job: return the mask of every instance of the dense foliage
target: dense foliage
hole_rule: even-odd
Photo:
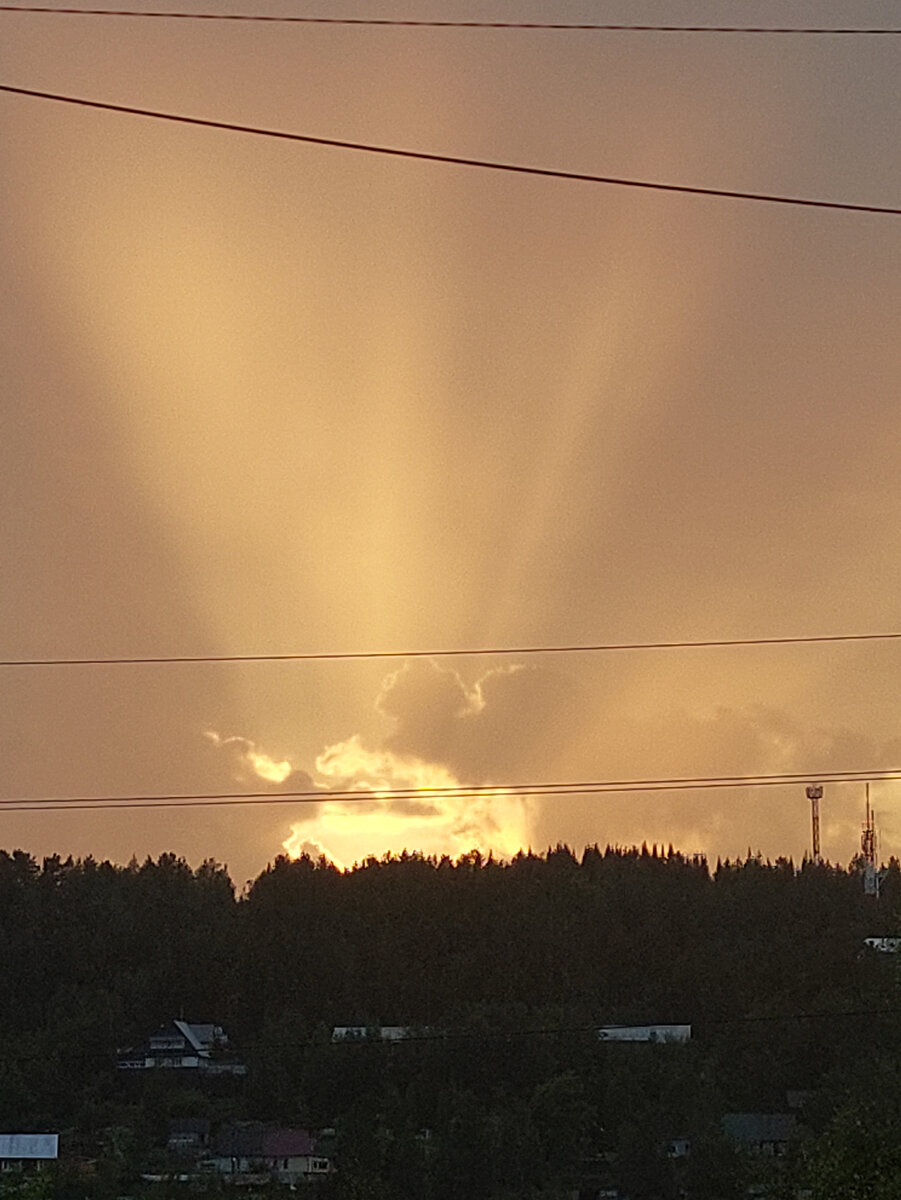
[[[808,1093],[807,1132],[791,1169],[817,1196],[888,1197],[897,1174],[901,1105],[874,1104],[867,1073],[901,1074],[894,957],[865,949],[863,938],[896,933],[901,870],[891,863],[879,902],[863,894],[859,868],[748,859],[716,866],[668,852],[556,848],[545,856],[521,855],[507,865],[472,854],[457,862],[410,856],[369,861],[343,874],[324,861],[279,859],[238,897],[224,869],[209,861],[196,870],[172,855],[125,866],[0,853],[0,1129],[63,1129],[71,1194],[119,1195],[125,1180],[159,1156],[171,1116],[247,1117],[337,1129],[339,1173],[326,1188],[339,1197],[515,1197],[589,1194],[612,1175],[631,1198],[740,1195],[759,1166],[742,1160],[720,1132],[724,1111],[785,1112],[787,1091]],[[116,1053],[177,1015],[221,1023],[249,1068],[247,1078],[198,1084],[160,1071],[127,1078],[115,1069]],[[603,1023],[692,1023],[693,1039],[685,1046],[601,1045],[590,1030]],[[400,1044],[333,1045],[332,1024],[415,1026],[420,1036]],[[872,1177],[853,1192],[841,1180],[863,1157]],[[690,1137],[692,1154],[682,1162],[667,1154],[670,1141]]]

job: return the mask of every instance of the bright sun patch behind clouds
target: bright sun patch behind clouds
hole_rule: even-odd
[[[512,670],[494,671],[468,687],[457,673],[432,664],[404,667],[384,678],[375,707],[394,727],[380,746],[372,747],[358,733],[328,746],[316,757],[313,772],[298,768],[287,758],[275,759],[249,739],[206,731],[206,738],[233,756],[235,778],[245,783],[252,775],[283,790],[322,791],[325,801],[329,792],[361,792],[359,799],[306,804],[282,846],[291,856],[323,854],[338,865],[387,852],[407,850],[456,857],[475,849],[507,858],[530,844],[530,811],[528,798],[512,795],[503,788],[492,787],[475,796],[455,794],[462,781],[451,767],[437,760],[443,751],[436,743],[432,758],[400,747],[412,734],[420,736],[423,713],[439,714],[438,725],[450,725],[480,716],[485,706],[481,685],[489,678]],[[398,798],[398,790],[413,793]]]
[[[407,849],[455,857],[477,848],[507,858],[529,843],[527,800],[496,788],[474,796],[462,796],[440,790],[460,787],[460,782],[446,767],[387,749],[368,750],[357,735],[328,747],[316,760],[316,773],[324,778],[326,787],[371,793],[371,799],[323,804],[307,818],[295,823],[284,847],[293,857],[301,853],[312,832],[346,860],[358,860],[370,854]],[[399,789],[422,789],[421,795],[400,799],[390,794]]]

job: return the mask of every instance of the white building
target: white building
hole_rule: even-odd
[[[213,1024],[193,1023],[178,1019],[163,1027],[150,1037],[146,1045],[138,1050],[121,1056],[117,1065],[120,1070],[176,1069],[202,1070],[212,1074],[246,1075],[246,1066],[225,1056],[228,1040],[222,1028]]]
[[[54,1133],[20,1134],[0,1134],[0,1172],[20,1170],[30,1167],[39,1168],[57,1160],[59,1135]]]
[[[691,1025],[658,1025],[628,1026],[622,1025],[601,1027],[597,1031],[598,1040],[616,1042],[688,1042],[691,1037]]]
[[[360,1041],[371,1040],[392,1042],[400,1041],[413,1036],[414,1031],[411,1027],[393,1026],[335,1026],[332,1031],[332,1041]]]
[[[901,938],[895,937],[868,937],[863,940],[866,946],[881,953],[886,953],[897,954],[901,949]]]

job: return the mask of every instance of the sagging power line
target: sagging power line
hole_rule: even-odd
[[[74,6],[56,7],[33,5],[0,5],[0,12],[52,15],[65,15],[237,22],[364,27],[479,30],[564,31],[621,33],[661,33],[704,34],[861,36],[900,35],[901,29],[883,27],[753,26],[668,25],[624,23],[455,20],[399,18],[329,17],[318,16],[239,13],[193,12],[163,10],[101,9]]]
[[[759,787],[791,786],[815,776],[824,783],[885,782],[901,779],[901,767],[847,771],[728,775],[699,777],[667,777],[656,779],[621,779],[555,782],[530,782],[418,787],[318,789],[245,792],[223,792],[90,796],[23,797],[0,800],[0,812],[205,807],[245,805],[406,802],[453,799],[474,799],[497,800],[516,798],[618,794],[638,792],[745,789]]]
[[[657,192],[742,200],[766,204],[884,215],[901,216],[901,207],[822,199],[642,180],[521,164],[420,151],[318,136],[118,104],[0,83],[0,92],[99,110],[198,127],[252,135],[324,147],[350,150],[375,155],[519,175],[589,183]]]
[[[393,659],[434,659],[456,657],[490,657],[654,651],[684,649],[732,648],[852,643],[901,640],[901,632],[879,632],[875,633],[835,634],[636,642],[586,643],[439,649],[298,652],[244,654],[131,656],[114,657],[1,659],[0,667],[36,667],[146,665],[289,662],[358,661]]]

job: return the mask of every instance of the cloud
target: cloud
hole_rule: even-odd
[[[206,730],[203,735],[218,749],[223,749],[232,756],[234,779],[243,783],[253,776],[262,781],[276,785],[289,785],[281,790],[304,791],[316,790],[311,775],[303,771],[295,770],[290,760],[286,759],[277,760],[259,749],[256,742],[238,735],[223,737],[215,730]]]
[[[698,712],[679,709],[655,718],[619,720],[616,724],[617,737],[599,745],[597,777],[611,779],[715,776],[786,773],[803,775],[796,784],[750,788],[690,789],[562,798],[552,806],[536,806],[533,836],[537,845],[548,845],[563,835],[572,843],[631,844],[643,841],[675,844],[689,852],[701,852],[713,857],[742,855],[750,848],[771,856],[790,855],[798,859],[810,848],[810,808],[805,793],[805,783],[817,781],[818,774],[896,765],[893,747],[853,730],[811,726],[778,707],[753,704]],[[863,782],[826,784],[821,806],[823,852],[834,861],[846,861],[856,852],[863,809]],[[887,782],[874,785],[874,796],[883,807],[880,822],[888,845],[895,837],[894,811],[901,786]]]
[[[284,847],[292,858],[301,858],[304,854],[315,861],[324,858],[331,862],[339,869],[344,869],[345,864],[339,860],[319,841],[315,839],[302,839],[298,833],[292,833],[291,837],[285,841]]]
[[[375,708],[385,724],[382,733],[354,734],[324,746],[308,771],[244,738],[207,734],[213,743],[232,755],[236,774],[266,779],[274,789],[360,794],[358,799],[308,804],[294,818],[284,848],[293,855],[312,844],[337,863],[404,849],[456,856],[475,848],[505,857],[531,845],[602,843],[671,842],[690,852],[736,856],[751,849],[800,857],[809,846],[809,809],[802,780],[795,786],[570,795],[544,799],[511,795],[509,786],[527,782],[650,779],[771,773],[822,773],[898,764],[900,740],[880,741],[856,730],[818,725],[779,706],[761,703],[711,704],[684,694],[668,710],[630,710],[608,678],[595,673],[591,688],[582,674],[542,664],[505,666],[472,676],[428,660],[416,660],[385,676],[375,695]],[[822,805],[823,845],[826,855],[845,862],[857,849],[863,784],[829,785]],[[885,783],[873,792],[887,846],[896,841],[895,798],[901,787]],[[458,794],[468,785],[491,789],[476,795]]]
[[[399,788],[436,788],[457,786],[457,780],[441,765],[423,760],[416,755],[400,755],[388,748],[372,750],[366,748],[357,734],[350,738],[326,748],[316,759],[316,771],[342,790],[359,788],[374,791]]]
[[[365,801],[333,801],[303,815],[284,844],[291,854],[307,829],[313,827],[330,844],[348,848],[345,857],[359,858],[388,850],[414,849],[429,853],[457,856],[475,848],[509,857],[528,842],[528,800],[497,789],[488,794],[462,796],[455,793],[462,786],[459,777],[441,763],[430,761],[413,753],[399,753],[386,744],[376,748],[367,747],[358,734],[326,748],[316,759],[316,771],[326,786],[339,791],[353,790],[372,796]],[[473,702],[446,673],[435,668],[436,687],[447,722],[469,711]],[[404,676],[403,670],[387,678],[377,701],[380,706],[391,696],[396,678]],[[397,790],[411,791],[410,799],[394,796]]]
[[[524,782],[531,778],[546,779],[549,764],[581,729],[590,711],[591,698],[576,676],[556,669],[518,663],[485,671],[469,685],[458,672],[425,659],[409,663],[386,678],[377,701],[378,710],[392,720],[393,727],[384,744],[400,755],[415,755],[447,766],[450,771],[473,782]]]
[[[338,865],[388,851],[413,850],[456,857],[475,848],[509,857],[529,841],[529,801],[498,788],[475,796],[460,796],[461,778],[445,764],[415,752],[395,749],[387,737],[381,745],[367,745],[358,733],[327,746],[316,756],[312,773],[296,767],[290,758],[277,758],[243,735],[225,737],[210,729],[204,734],[213,746],[229,755],[235,780],[242,783],[256,779],[272,785],[273,792],[318,791],[325,801],[330,793],[359,793],[360,799],[337,799],[303,805],[282,845],[290,855],[325,856]],[[392,713],[422,712],[418,731],[414,720],[412,738],[422,744],[451,722],[482,711],[481,680],[468,690],[458,675],[431,666],[414,674],[401,670],[385,678],[375,704],[399,728],[402,724]],[[436,699],[437,719],[432,712],[432,698]],[[481,782],[471,776],[465,783]]]

